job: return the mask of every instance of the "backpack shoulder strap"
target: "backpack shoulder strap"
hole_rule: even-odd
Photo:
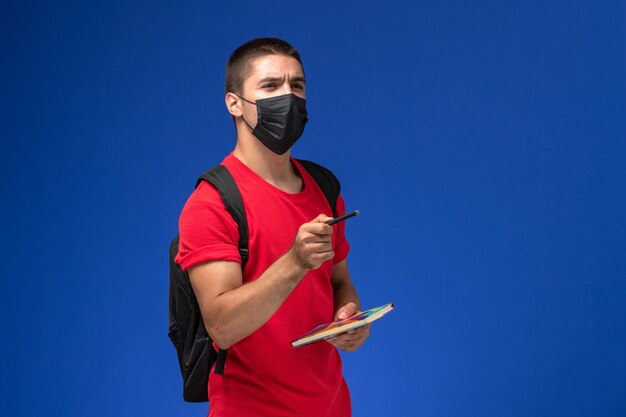
[[[245,266],[249,256],[248,245],[249,237],[248,226],[243,203],[241,195],[234,179],[226,167],[222,165],[216,165],[199,177],[196,183],[196,189],[202,181],[206,181],[213,185],[219,193],[227,209],[237,224],[239,232],[239,238],[238,247],[242,263],[242,271]],[[227,351],[224,349],[219,349],[216,360],[215,369],[215,373],[219,374],[223,374],[225,365]]]
[[[331,207],[333,214],[335,214],[337,199],[340,193],[341,189],[340,183],[336,176],[328,169],[320,165],[310,161],[297,159],[297,160],[306,170],[316,182],[326,197]]]
[[[206,181],[212,184],[218,191],[227,209],[237,224],[240,236],[238,246],[242,261],[242,270],[248,259],[248,243],[249,237],[248,226],[243,203],[241,195],[234,179],[226,167],[222,165],[216,165],[199,177],[196,184],[196,189],[202,181]]]

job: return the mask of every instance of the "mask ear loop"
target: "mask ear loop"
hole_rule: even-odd
[[[253,102],[246,99],[236,93],[233,92],[236,96],[248,103],[253,104],[256,106],[256,102]],[[244,122],[251,131],[254,131],[254,128],[252,128],[243,115],[243,111],[241,116],[244,121]],[[257,110],[257,115],[258,113],[258,108]],[[258,125],[258,120],[257,123]]]

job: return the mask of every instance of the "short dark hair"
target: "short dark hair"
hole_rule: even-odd
[[[302,62],[298,51],[291,45],[285,41],[277,38],[256,38],[245,43],[239,47],[233,52],[228,61],[226,66],[225,85],[225,93],[232,92],[239,94],[243,94],[243,85],[244,81],[249,75],[252,69],[251,61],[256,58],[268,55],[283,55],[293,57],[302,65]]]

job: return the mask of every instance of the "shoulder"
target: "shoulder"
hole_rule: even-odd
[[[194,217],[201,213],[216,215],[220,218],[222,213],[225,216],[229,216],[223,200],[218,191],[213,185],[206,181],[201,181],[189,197],[184,206],[181,213],[181,220],[185,218]]]
[[[212,204],[221,201],[221,198],[218,191],[213,185],[206,181],[199,181],[198,185],[187,200],[187,204]]]
[[[237,225],[227,210],[223,201],[217,190],[209,182],[203,181],[194,191],[186,202],[179,219],[179,232],[180,240],[177,261],[185,270],[194,265],[210,260],[240,261],[237,245],[239,234]]]

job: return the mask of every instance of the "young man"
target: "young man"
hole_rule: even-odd
[[[229,349],[224,375],[212,373],[209,379],[210,417],[282,416],[342,417],[351,415],[350,395],[342,374],[340,355],[336,348],[351,352],[360,347],[369,335],[369,326],[324,342],[320,342],[295,349],[291,347],[291,341],[317,325],[358,312],[360,304],[345,261],[350,248],[344,234],[345,224],[327,225],[333,212],[320,188],[308,173],[290,154],[290,148],[301,135],[307,120],[305,76],[298,51],[280,39],[264,38],[253,40],[239,47],[229,59],[226,70],[226,107],[235,120],[237,139],[235,150],[221,162],[232,174],[240,190],[249,226],[249,259],[243,272],[238,247],[238,229],[216,190],[209,183],[203,182],[188,199],[180,218],[180,243],[177,262],[187,271],[199,302],[207,331],[219,348]],[[344,200],[339,196],[335,210],[337,217],[345,212]]]

